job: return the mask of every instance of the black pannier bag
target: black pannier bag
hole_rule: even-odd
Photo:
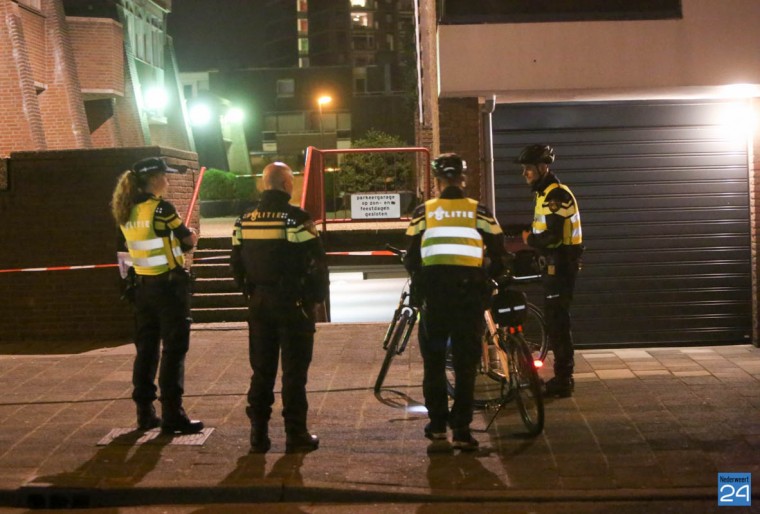
[[[500,326],[516,326],[524,323],[527,316],[527,299],[524,292],[510,289],[505,289],[499,291],[493,298],[491,308],[491,314],[495,322]]]
[[[538,254],[533,250],[525,249],[515,252],[512,264],[512,275],[516,277],[536,276],[541,274],[541,268]]]

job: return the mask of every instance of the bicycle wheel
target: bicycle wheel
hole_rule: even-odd
[[[535,360],[545,360],[548,350],[548,342],[546,324],[542,311],[534,304],[528,303],[527,317],[522,326],[524,338],[527,345]]]
[[[381,388],[386,376],[393,358],[397,353],[401,344],[408,335],[406,333],[410,330],[413,325],[414,320],[411,316],[409,312],[402,312],[400,318],[392,323],[395,323],[391,337],[387,345],[384,359],[381,368],[374,385],[374,392],[378,393]]]
[[[536,436],[542,432],[544,425],[544,406],[540,380],[533,362],[533,356],[522,334],[516,333],[506,335],[505,343],[510,359],[510,383],[515,393],[519,412],[529,435]]]
[[[500,361],[495,357],[489,370],[483,369],[482,359],[479,364],[476,376],[473,400],[473,404],[475,408],[481,409],[501,402],[509,390],[507,379],[507,373],[501,370]],[[450,344],[447,346],[446,365],[447,391],[450,397],[454,398],[455,390],[456,376],[453,364],[453,358]],[[484,337],[488,337],[487,333]]]

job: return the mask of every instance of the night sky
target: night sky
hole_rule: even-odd
[[[181,72],[236,68],[241,67],[254,67],[260,65],[261,17],[257,15],[261,0],[232,1],[228,0],[174,0],[172,4],[172,10],[168,17],[168,32],[173,37],[179,68]]]

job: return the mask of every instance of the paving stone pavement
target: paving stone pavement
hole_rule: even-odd
[[[239,325],[194,329],[186,367],[186,410],[213,430],[201,445],[175,444],[161,436],[140,444],[143,433],[126,431],[104,447],[97,444],[114,429],[134,426],[134,408],[130,398],[132,345],[119,345],[61,354],[66,345],[56,344],[56,354],[29,354],[45,345],[0,345],[0,439],[0,507],[28,508],[175,505],[168,512],[223,512],[213,505],[297,502],[311,505],[314,510],[291,510],[286,512],[322,512],[319,506],[354,504],[385,506],[380,510],[355,509],[351,512],[459,512],[434,505],[478,505],[487,511],[511,512],[503,502],[535,512],[600,512],[603,504],[618,512],[714,512],[717,507],[717,472],[752,472],[756,492],[760,489],[760,350],[749,345],[704,347],[585,350],[577,352],[575,396],[567,399],[547,400],[545,432],[534,439],[521,436],[521,422],[513,404],[507,405],[487,432],[483,432],[492,412],[477,412],[473,426],[482,448],[474,454],[428,453],[428,442],[422,434],[426,419],[421,391],[422,367],[416,340],[393,363],[379,398],[371,392],[382,357],[383,324],[319,324],[309,382],[310,428],[321,437],[320,450],[306,455],[284,454],[284,435],[278,395],[270,428],[274,448],[266,455],[248,454],[249,425],[244,410],[249,374],[246,328]],[[626,510],[640,503],[649,505],[646,510]],[[750,508],[760,508],[757,492]]]

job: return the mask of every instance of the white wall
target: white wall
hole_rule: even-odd
[[[738,83],[760,84],[760,0],[682,0],[683,18],[678,20],[568,22],[511,24],[441,25],[439,31],[440,95],[448,97],[497,95],[501,101],[533,100],[537,101],[587,99],[722,96],[721,86]]]

